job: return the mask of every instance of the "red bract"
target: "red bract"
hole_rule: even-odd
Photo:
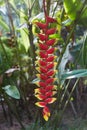
[[[51,91],[47,91],[49,92],[46,92],[45,96],[46,94],[46,98],[49,97],[53,96],[53,92]]]
[[[48,78],[46,81],[46,83],[47,85],[51,84],[56,80],[53,78]]]
[[[48,54],[41,51],[40,50],[39,55],[41,58],[47,58],[48,56]]]
[[[39,86],[45,88],[46,87],[46,83],[45,82],[41,82],[40,80],[39,85]]]
[[[54,34],[56,31],[56,29],[54,28],[50,29],[48,29],[47,32],[48,35]]]
[[[46,104],[50,104],[54,102],[56,99],[57,98],[47,98],[45,101]]]
[[[37,74],[36,76],[40,78],[42,80],[46,80],[47,79],[47,75],[43,74]]]
[[[46,96],[42,94],[36,94],[35,97],[36,97],[40,100],[45,100],[46,98]]]
[[[35,23],[39,28],[43,29],[47,27],[47,24],[42,23],[38,22],[35,22]]]
[[[47,103],[43,102],[36,102],[35,104],[40,107],[45,107]]]
[[[49,108],[45,106],[43,109],[43,116],[46,121],[48,121],[48,120],[50,116],[50,112]]]
[[[40,67],[41,66],[46,66],[47,64],[47,62],[42,60],[39,60]]]
[[[45,60],[48,62],[53,62],[55,58],[53,54],[52,56],[50,56]]]
[[[57,98],[53,97],[56,93],[56,88],[54,84],[56,79],[55,78],[54,76],[56,71],[55,68],[56,63],[54,61],[56,58],[55,54],[54,56],[55,51],[55,47],[54,47],[56,40],[57,39],[50,39],[50,36],[48,35],[51,35],[55,33],[56,33],[56,28],[49,28],[51,27],[50,25],[54,23],[58,23],[57,22],[54,18],[48,16],[46,13],[45,9],[44,8],[45,14],[45,23],[37,22],[36,23],[36,24],[41,30],[39,34],[37,35],[39,39],[38,47],[39,51],[36,52],[39,58],[37,62],[35,63],[37,63],[39,67],[36,67],[36,69],[39,73],[40,74],[36,74],[37,78],[39,78],[39,82],[37,83],[35,84],[37,84],[39,88],[35,89],[35,97],[39,98],[38,99],[38,100],[42,100],[36,103],[36,105],[43,108],[43,111],[42,111],[44,119],[45,119],[47,122],[50,116],[50,112],[49,107],[48,109],[49,104],[53,103],[56,99]],[[44,1],[44,5],[45,4],[45,0],[42,1]],[[43,6],[45,7],[45,5]]]
[[[54,67],[54,63],[51,63],[47,65],[47,69],[52,69]]]
[[[56,41],[55,39],[51,39],[47,41],[46,40],[46,44],[49,46],[53,46]]]
[[[54,48],[50,48],[47,50],[47,54],[53,54],[55,50]]]
[[[47,71],[47,68],[40,67],[40,71],[41,73],[45,73],[46,75]]]
[[[39,39],[42,41],[48,40],[46,39],[48,38],[47,35],[42,34],[38,34]]]
[[[47,16],[46,18],[48,23],[56,23],[58,21],[53,18],[48,16]]]
[[[47,76],[50,77],[48,76],[53,76],[55,73],[55,71],[53,70],[51,70],[47,72]]]
[[[44,44],[39,43],[39,46],[40,50],[47,50],[48,48],[48,46]]]
[[[46,87],[46,91],[49,91],[54,89],[54,85],[49,85]]]

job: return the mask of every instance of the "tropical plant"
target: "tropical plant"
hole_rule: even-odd
[[[81,77],[87,77],[87,63],[86,59],[87,55],[86,53],[87,49],[87,36],[86,32],[87,22],[87,0],[70,0],[70,2],[67,0],[61,1],[63,0],[21,0],[17,1],[13,0],[1,0],[0,3],[0,93],[1,101],[4,99],[8,106],[10,110],[16,117],[20,123],[23,128],[23,124],[21,123],[20,116],[18,110],[20,106],[26,110],[29,119],[33,118],[34,120],[34,115],[31,109],[31,103],[35,109],[38,109],[35,106],[36,99],[34,98],[34,94],[40,101],[36,103],[37,106],[43,107],[43,116],[45,120],[49,123],[48,119],[50,116],[50,111],[52,111],[50,121],[54,122],[54,129],[56,130],[58,125],[61,121],[63,113],[67,106],[69,102],[72,109],[76,117],[77,116],[77,112],[72,100],[73,99],[72,95],[75,89],[77,93],[76,96],[78,96],[79,91],[78,86]],[[36,116],[36,120],[42,117],[39,113],[40,112],[35,112]],[[4,115],[6,114],[5,110],[4,112],[3,101],[2,104]],[[49,106],[48,104],[53,103],[56,99],[56,101],[53,105]],[[55,98],[52,96],[56,94]],[[42,119],[42,125],[44,122]],[[73,85],[70,83],[74,82]],[[70,88],[71,84],[73,86]],[[56,64],[55,61],[55,57],[56,59]],[[66,95],[67,97],[65,101]]]

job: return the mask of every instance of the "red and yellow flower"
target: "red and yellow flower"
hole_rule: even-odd
[[[39,78],[40,81],[37,84],[38,88],[36,89],[35,90],[35,97],[37,97],[39,101],[35,103],[37,106],[42,107],[43,110],[42,111],[43,116],[46,121],[48,121],[48,120],[50,116],[49,104],[53,103],[56,99],[57,98],[53,97],[56,93],[56,91],[57,87],[54,84],[54,83],[56,79],[55,77],[54,79],[54,76],[56,72],[55,68],[56,64],[55,60],[56,56],[54,55],[55,51],[55,47],[54,47],[56,40],[57,39],[51,39],[48,37],[56,32],[56,28],[50,28],[50,24],[58,22],[54,19],[55,18],[49,17],[46,13],[45,16],[45,23],[37,22],[35,22],[36,26],[38,26],[41,30],[42,33],[40,33],[37,35],[39,39],[38,48],[39,52],[38,50],[36,53],[39,57],[39,58],[36,62],[36,64],[39,66],[37,67],[36,68],[38,72],[39,73],[35,75]],[[46,0],[42,0],[44,1]]]

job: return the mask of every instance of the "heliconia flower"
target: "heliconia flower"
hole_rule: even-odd
[[[55,39],[51,39],[46,41],[46,45],[51,46],[53,46],[55,44],[56,40]]]
[[[43,29],[47,27],[47,24],[42,23],[38,22],[35,22],[35,23],[39,28]]]
[[[57,31],[56,30],[55,28],[50,28],[52,29],[48,29],[46,33],[49,35],[53,34]]]
[[[45,22],[43,23],[39,22],[35,22],[36,26],[38,26],[41,30],[39,34],[37,34],[38,38],[38,51],[36,51],[37,56],[38,60],[35,62],[38,67],[36,65],[36,70],[38,71],[38,75],[37,73],[36,75],[39,80],[39,81],[35,83],[38,87],[39,88],[35,89],[35,96],[39,101],[35,103],[37,106],[42,108],[43,119],[44,118],[47,122],[50,116],[49,104],[50,104],[56,101],[56,98],[53,96],[57,93],[56,89],[57,91],[57,87],[58,86],[54,85],[56,80],[56,78],[54,77],[57,70],[54,68],[56,68],[56,64],[55,59],[58,57],[54,55],[56,50],[55,46],[54,46],[56,42],[56,38],[50,38],[50,35],[55,34],[57,30],[55,30],[57,29],[50,26],[50,25],[54,23],[57,23],[57,20],[53,19],[55,18],[50,17],[46,14],[45,5],[45,0],[43,0],[44,6],[45,18]]]

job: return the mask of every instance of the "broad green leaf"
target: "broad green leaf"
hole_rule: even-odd
[[[62,57],[59,67],[59,75],[61,76],[62,73],[65,72],[65,68],[67,63],[69,60],[70,56],[69,49],[69,44],[66,48],[65,52]]]
[[[25,47],[26,51],[27,52],[29,48],[30,45],[28,36],[28,32],[27,28],[23,27],[25,28],[20,28],[21,38],[21,44]],[[25,15],[21,9],[20,16],[20,21],[22,25],[25,23],[26,23],[25,16]]]
[[[73,20],[75,20],[78,14],[78,13],[80,10],[82,6],[82,4],[81,0],[64,0],[64,5],[65,11],[70,19]]]
[[[79,24],[83,24],[82,25],[87,27],[87,6],[82,12],[81,16],[78,22]]]
[[[0,25],[4,30],[8,31],[9,30],[9,26],[0,18]]]
[[[16,99],[20,99],[20,94],[16,86],[12,85],[13,86],[9,85],[8,85],[2,88],[5,90],[6,94],[7,94],[11,97]]]
[[[63,73],[61,76],[61,80],[70,79],[75,78],[86,77],[87,75],[87,69],[78,69],[80,70],[75,70]]]

